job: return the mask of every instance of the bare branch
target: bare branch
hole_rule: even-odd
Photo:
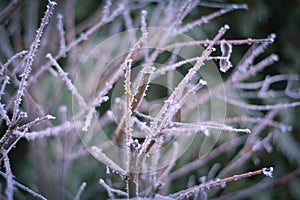
[[[37,31],[36,37],[30,47],[28,54],[25,59],[24,64],[24,71],[21,76],[22,77],[14,104],[14,109],[13,113],[12,122],[15,122],[19,113],[19,107],[22,101],[22,97],[24,96],[24,91],[28,84],[27,81],[31,72],[31,67],[35,56],[39,46],[40,46],[40,41],[43,34],[43,32],[45,28],[48,23],[53,11],[56,4],[55,2],[49,0],[49,2],[47,6],[47,9],[41,23],[40,27]]]
[[[227,183],[228,182],[235,181],[243,178],[247,178],[253,176],[263,174],[267,176],[272,177],[273,169],[273,167],[268,167],[270,168],[263,168],[259,170],[242,174],[232,176],[227,178],[221,179],[220,179],[196,186],[183,191],[181,191],[177,193],[169,195],[171,197],[173,197],[177,199],[181,199],[183,197],[189,197],[194,193],[197,191],[202,190],[207,190],[212,188],[213,187],[217,186],[221,186],[221,187]]]

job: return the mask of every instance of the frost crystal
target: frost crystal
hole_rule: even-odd
[[[220,61],[220,69],[222,72],[226,72],[228,69],[232,67],[232,65],[230,61],[229,61],[231,53],[232,53],[232,45],[228,43],[224,40],[223,40],[220,45],[222,54],[222,59]]]
[[[263,168],[263,174],[272,178],[272,175],[274,168],[272,167],[268,168]]]
[[[22,118],[27,118],[28,116],[26,112],[20,112],[20,115],[18,115]]]
[[[46,115],[47,119],[56,119],[56,117],[51,115],[47,115],[47,117]]]
[[[110,169],[107,165],[106,168],[106,174],[110,174]]]
[[[86,120],[84,122],[84,126],[82,127],[82,131],[87,132],[89,127],[90,127],[92,121],[93,115],[96,111],[95,110],[94,108],[91,108],[88,113],[86,117]]]
[[[207,82],[204,80],[202,79],[201,78],[199,83],[202,85],[207,85]]]
[[[227,24],[223,26],[225,27],[224,28],[228,30],[229,29],[230,29],[229,25]]]

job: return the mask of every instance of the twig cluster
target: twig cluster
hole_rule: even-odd
[[[247,9],[246,4],[233,4],[191,1],[161,1],[154,8],[150,1],[107,1],[89,18],[76,25],[73,16],[75,12],[75,1],[55,3],[49,0],[46,10],[31,45],[21,50],[9,43],[2,43],[0,47],[16,50],[2,54],[8,62],[1,64],[0,77],[1,84],[0,101],[1,129],[0,152],[5,171],[0,171],[0,175],[6,179],[5,194],[7,199],[14,199],[16,187],[40,199],[55,198],[63,199],[68,198],[80,199],[93,183],[86,181],[81,181],[73,195],[68,191],[67,185],[70,171],[76,161],[83,159],[89,153],[106,166],[106,175],[98,177],[98,191],[104,188],[110,199],[121,198],[133,199],[144,198],[175,199],[186,199],[220,195],[228,182],[263,174],[272,178],[273,167],[263,167],[259,170],[236,175],[242,170],[244,165],[263,151],[271,152],[273,147],[270,141],[282,132],[287,132],[292,128],[276,119],[280,110],[299,106],[300,91],[293,86],[299,79],[298,75],[280,74],[252,81],[252,77],[278,60],[278,56],[273,53],[260,61],[255,60],[277,38],[274,33],[263,39],[225,39],[226,32],[231,28],[227,25],[222,26],[213,38],[181,41],[177,38],[234,10]],[[45,183],[37,182],[38,193],[16,181],[19,175],[13,176],[9,154],[22,138],[33,140],[31,154],[39,163],[38,177],[51,172],[47,168],[50,161],[50,155],[56,154],[57,176],[45,177]],[[182,177],[189,177],[204,165],[208,165],[229,150],[235,150],[234,156],[219,169],[212,167],[202,181],[189,181],[187,189],[176,186],[176,180]],[[121,32],[124,25],[129,37],[119,42],[114,37],[104,49],[90,51],[96,46],[94,41],[98,33],[108,27],[109,36]],[[191,12],[198,9],[198,5],[218,10],[208,15],[184,24]],[[207,75],[203,72],[213,70],[210,62],[219,67],[216,74],[228,73],[229,77],[220,84],[216,84],[215,77]],[[231,60],[236,45],[249,46],[248,50],[236,65]],[[10,20],[8,13],[16,12],[13,6],[19,7],[22,1],[16,1],[0,14],[0,24]],[[167,92],[153,91],[154,83],[160,79],[165,81]],[[273,90],[272,85],[282,81],[286,82],[286,88],[282,90]],[[120,176],[124,184],[124,189],[115,189],[121,185],[110,172],[111,170]],[[60,8],[56,22],[53,18],[47,30],[46,28],[56,7]],[[121,94],[114,98],[113,94],[120,81],[123,86]],[[234,107],[234,115],[225,116],[225,106]],[[264,101],[269,98],[284,98],[286,102]],[[270,180],[259,184],[261,188],[271,185]],[[50,194],[51,183],[57,187],[55,194]],[[255,186],[248,187],[248,195],[253,194]],[[233,196],[241,196],[244,190],[236,191]],[[0,33],[2,38],[7,33],[1,26]],[[77,66],[82,62],[88,63],[78,70]],[[151,94],[156,95],[162,92],[162,97],[152,98]],[[260,104],[251,103],[250,99],[257,99]],[[179,79],[176,71],[183,71]],[[213,116],[216,109],[221,116]],[[33,149],[41,149],[45,154],[40,153]],[[230,132],[232,139],[225,139]],[[28,29],[32,29],[32,25],[28,23]],[[149,28],[157,27],[164,31]],[[84,62],[82,57],[89,57]],[[71,7],[67,12],[62,10]],[[194,141],[198,141],[195,149]],[[98,192],[86,192],[92,194]]]

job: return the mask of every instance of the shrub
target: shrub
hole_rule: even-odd
[[[279,165],[267,155],[265,160],[259,160],[260,156],[273,153],[274,143],[289,151],[288,158],[297,161],[299,145],[286,135],[292,128],[280,119],[280,112],[300,105],[298,86],[299,76],[294,74],[275,74],[267,76],[260,72],[278,60],[277,54],[263,55],[264,51],[276,38],[274,32],[262,39],[225,39],[230,27],[226,24],[221,26],[217,32],[211,31],[208,36],[204,33],[217,27],[212,21],[232,11],[247,9],[247,5],[227,3],[196,1],[108,1],[104,3],[72,1],[58,2],[49,1],[36,32],[37,15],[39,7],[44,7],[43,3],[28,1],[24,6],[20,0],[5,5],[0,15],[1,33],[1,89],[0,99],[1,129],[1,160],[4,166],[0,174],[3,178],[2,185],[7,199],[41,198],[60,199],[126,198],[133,199],[202,199],[211,198],[224,199],[241,198],[254,195],[256,191],[289,181],[298,173],[299,169],[271,179],[273,171]],[[244,48],[248,50],[240,58]],[[271,191],[263,196],[272,195]],[[235,56],[235,49],[240,51]],[[198,13],[204,13],[200,18]]]

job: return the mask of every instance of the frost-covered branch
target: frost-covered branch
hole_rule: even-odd
[[[24,95],[24,91],[28,85],[27,81],[31,72],[31,67],[32,65],[37,52],[40,45],[41,38],[44,30],[49,21],[54,9],[54,6],[57,4],[53,1],[49,0],[45,14],[41,22],[40,26],[38,30],[35,38],[29,49],[28,53],[25,59],[23,66],[24,70],[21,76],[21,79],[16,98],[14,102],[14,107],[12,119],[12,122],[15,122],[19,113],[19,107],[22,101],[22,99]]]
[[[272,177],[272,175],[274,168],[272,167],[268,167],[270,168],[263,168],[259,170],[242,174],[232,176],[227,178],[221,179],[219,179],[193,187],[183,191],[181,191],[177,193],[169,195],[169,196],[174,198],[177,199],[188,198],[192,195],[197,191],[202,190],[208,190],[214,187],[218,186],[225,187],[227,182],[236,181],[243,178],[246,178],[254,176],[263,174],[266,176]]]
[[[62,79],[66,84],[68,88],[72,93],[78,100],[81,106],[83,106],[83,108],[86,108],[87,105],[84,99],[78,91],[74,84],[72,82],[68,77],[68,73],[64,72],[64,71],[57,62],[51,55],[52,54],[47,54],[47,56],[46,56],[52,63],[57,69],[59,73],[62,78]]]

